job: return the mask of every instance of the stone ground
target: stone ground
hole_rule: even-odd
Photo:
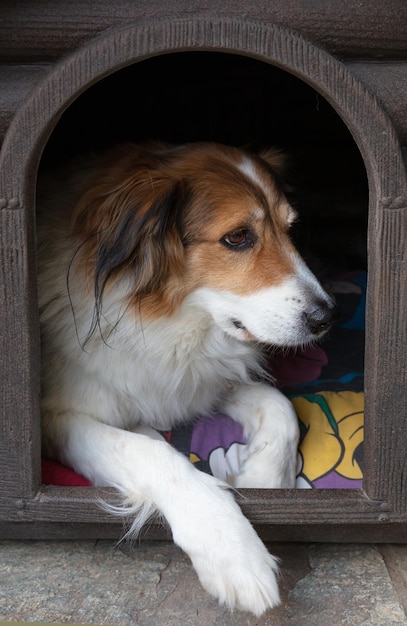
[[[140,544],[115,546],[111,541],[49,541],[1,541],[0,546],[0,621],[85,624],[108,624],[118,626],[209,626],[340,626],[378,626],[407,625],[407,545],[313,544],[270,544],[271,551],[282,559],[281,587],[283,602],[281,606],[258,619],[246,613],[236,612],[231,614],[203,591],[187,557],[170,542],[144,542]]]

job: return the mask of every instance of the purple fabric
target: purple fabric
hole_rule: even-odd
[[[227,451],[233,443],[246,444],[243,434],[243,427],[228,416],[223,414],[217,414],[213,416],[205,416],[199,419],[194,425],[191,441],[190,452],[197,455],[201,460],[208,460],[211,452],[215,449],[220,447]]]

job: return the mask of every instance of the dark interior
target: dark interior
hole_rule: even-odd
[[[253,58],[231,54],[208,52],[185,52],[162,55],[137,63],[114,73],[86,90],[65,112],[51,135],[43,156],[42,165],[54,164],[86,151],[100,149],[120,141],[154,139],[175,143],[208,140],[257,149],[274,144],[288,153],[289,159],[287,174],[288,192],[301,217],[300,223],[295,228],[294,236],[302,252],[317,273],[322,273],[327,265],[345,269],[366,268],[366,235],[368,196],[366,171],[357,146],[341,118],[322,96],[304,82],[285,71]]]

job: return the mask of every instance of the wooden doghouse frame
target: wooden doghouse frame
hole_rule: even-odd
[[[247,490],[239,501],[245,513],[267,539],[354,541],[403,541],[407,539],[407,411],[406,288],[407,226],[407,179],[399,139],[381,104],[347,68],[327,52],[293,32],[269,21],[206,15],[195,17],[165,17],[124,26],[92,38],[73,54],[50,68],[18,109],[3,142],[0,164],[0,342],[1,427],[0,452],[0,536],[12,538],[118,537],[120,529],[115,521],[94,502],[102,493],[95,488],[42,486],[40,464],[40,389],[39,366],[40,357],[35,258],[35,190],[38,165],[45,144],[63,111],[92,84],[120,69],[153,56],[179,51],[214,51],[249,56],[284,69],[309,84],[330,103],[349,128],[364,160],[369,182],[368,279],[365,379],[365,465],[363,490]],[[152,528],[152,536],[164,536],[161,530]],[[105,489],[102,496],[109,500],[115,496]]]

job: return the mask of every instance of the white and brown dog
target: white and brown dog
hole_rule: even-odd
[[[264,373],[261,345],[290,346],[305,345],[324,333],[333,321],[335,306],[292,245],[288,232],[295,216],[279,184],[282,156],[273,150],[257,155],[221,145],[201,143],[178,147],[123,145],[77,166],[79,171],[48,181],[39,196],[39,287],[43,366],[43,442],[45,454],[77,470],[95,485],[116,487],[134,518],[133,531],[137,532],[148,516],[157,511],[169,522],[175,542],[189,555],[203,586],[222,603],[258,614],[279,603],[275,562],[241,511],[226,483],[196,470],[184,456],[156,436],[155,429],[166,430],[202,414],[220,410],[242,424],[248,440],[246,461],[231,482],[235,487],[286,488],[294,487],[298,433],[297,418],[289,401],[273,386],[259,381]]]

